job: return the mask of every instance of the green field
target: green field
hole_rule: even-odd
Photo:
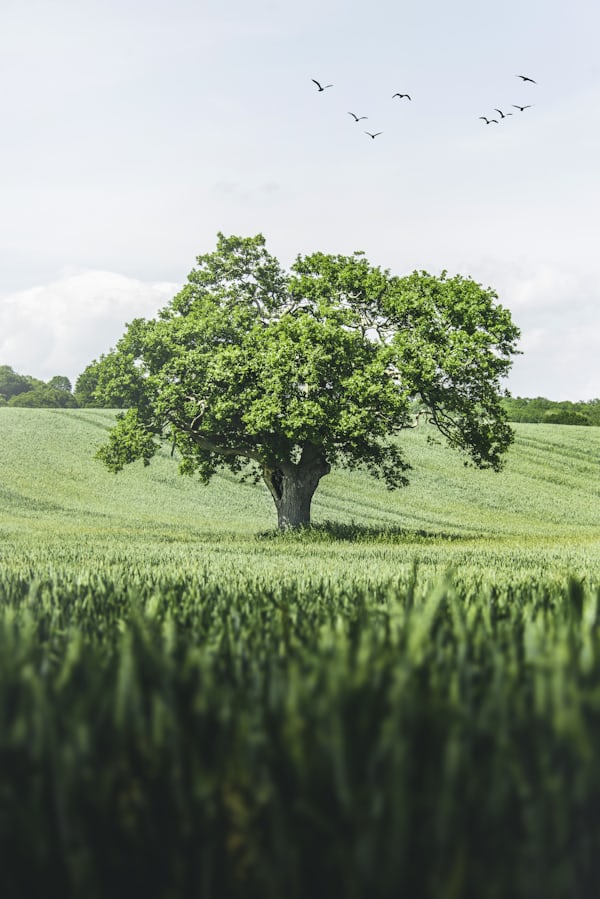
[[[167,449],[147,469],[137,463],[115,477],[92,458],[114,418],[110,411],[1,408],[0,413],[0,883],[4,895],[97,899],[142,895],[147,899],[302,899],[319,896],[365,899],[578,899],[596,894],[600,868],[600,428],[519,424],[504,473],[470,470],[425,427],[407,432],[402,441],[414,469],[409,488],[392,493],[366,475],[338,471],[324,479],[314,498],[312,531],[279,535],[274,508],[266,489],[219,476],[207,487],[179,475]]]
[[[300,537],[275,535],[275,509],[264,485],[241,484],[231,475],[218,475],[208,487],[179,474],[167,448],[147,469],[137,462],[115,477],[92,458],[115,416],[106,410],[0,409],[0,558],[32,557],[56,566],[68,557],[79,564],[101,558],[126,564],[152,558],[156,564],[205,568],[217,578],[226,573],[282,578],[354,578],[383,581],[409,569],[415,560],[429,567],[474,565],[487,571],[507,568],[516,575],[515,557],[522,568],[543,570],[549,565],[591,576],[600,568],[600,428],[516,424],[516,440],[502,474],[465,467],[462,458],[444,445],[427,443],[435,432],[426,426],[405,432],[401,442],[414,469],[409,487],[393,492],[366,474],[336,471],[322,480],[313,503],[313,522],[321,527],[313,534]]]

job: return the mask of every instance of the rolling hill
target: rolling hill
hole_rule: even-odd
[[[109,537],[119,534],[171,541],[231,537],[248,538],[275,528],[276,518],[271,499],[263,485],[241,484],[233,475],[219,474],[207,488],[192,478],[181,477],[167,447],[148,468],[137,462],[114,476],[93,458],[115,416],[108,410],[34,409],[2,408],[0,412],[0,527],[5,539],[48,537],[52,534]],[[594,541],[600,539],[600,428],[520,424],[503,473],[465,468],[464,459],[442,443],[430,443],[436,432],[427,425],[403,433],[400,441],[413,468],[409,487],[393,492],[366,474],[335,471],[321,481],[313,503],[313,522],[338,522],[340,527],[354,525],[356,534],[405,533],[414,537],[524,541]]]

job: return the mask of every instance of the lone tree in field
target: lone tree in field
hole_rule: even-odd
[[[146,465],[166,439],[179,454],[182,473],[198,473],[206,484],[219,467],[263,479],[275,501],[280,529],[310,524],[311,500],[321,479],[335,465],[362,466],[394,488],[406,485],[408,467],[395,436],[414,423],[415,400],[451,445],[466,452],[476,466],[498,470],[513,437],[501,404],[500,380],[508,373],[519,332],[493,292],[464,277],[435,277],[423,272],[400,278],[369,264],[361,252],[348,256],[317,254],[297,258],[288,274],[266,250],[264,237],[226,237],[219,233],[216,251],[199,257],[183,288],[154,320],[132,320],[117,347],[102,360],[95,395],[103,404],[127,406],[98,455],[113,472],[140,458]]]

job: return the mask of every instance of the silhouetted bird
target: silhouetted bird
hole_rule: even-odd
[[[393,98],[397,97],[402,98],[408,98],[410,101],[411,99],[410,95],[406,94],[399,93],[395,93],[392,97]]]
[[[530,82],[534,84],[538,83],[531,78],[527,76],[521,75],[517,75],[514,77],[518,77],[520,78],[525,82],[529,81]]]
[[[504,114],[500,109],[496,108],[494,108],[501,116],[502,119],[509,115],[512,115],[512,113],[510,113]]]
[[[498,120],[492,119],[491,120],[487,118],[484,116],[480,116],[479,118],[484,120],[487,126],[488,125],[491,123],[498,123]]]
[[[348,112],[348,114],[352,116],[354,118],[355,122],[359,122],[361,120],[366,119],[369,117],[363,116],[359,117],[355,114],[352,112]]]
[[[317,86],[319,92],[321,92],[328,88],[333,86],[333,84],[330,84],[323,86],[317,81],[315,79],[311,79]]]
[[[531,108],[532,105],[531,104],[529,105],[521,106],[514,104],[512,104],[514,108],[516,108],[520,110],[522,112],[527,108]]]
[[[365,131],[364,133],[368,135],[373,139],[379,135],[383,133],[383,132],[372,133],[368,132]]]

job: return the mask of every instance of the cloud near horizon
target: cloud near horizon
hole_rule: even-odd
[[[510,308],[514,320],[521,329],[522,335],[519,347],[522,354],[515,360],[508,384],[511,394],[530,397],[543,396],[556,400],[588,400],[600,397],[600,321],[598,315],[600,304],[600,280],[578,272],[576,268],[544,263],[525,273],[516,271],[509,274],[500,292],[500,302]]]
[[[92,360],[109,351],[123,334],[126,323],[137,317],[151,317],[175,295],[182,285],[177,283],[145,281],[102,270],[66,270],[62,276],[48,284],[36,286],[0,298],[0,364],[11,365],[16,371],[46,380],[57,374],[68,376],[74,384],[78,376]],[[506,385],[514,396],[545,396],[551,399],[589,400],[600,396],[600,322],[597,311],[600,305],[600,282],[580,277],[575,270],[547,264],[540,265],[526,272],[519,269],[507,270],[485,264],[474,275],[479,281],[496,284],[501,303],[511,309],[513,318],[522,331],[520,350]]]
[[[175,295],[182,285],[168,282],[146,282],[109,271],[69,271],[49,284],[34,287],[0,298],[0,364],[10,365],[18,372],[47,380],[56,374],[67,375],[74,384],[77,377],[93,359],[108,351],[123,334],[126,322],[138,317],[151,317]]]

